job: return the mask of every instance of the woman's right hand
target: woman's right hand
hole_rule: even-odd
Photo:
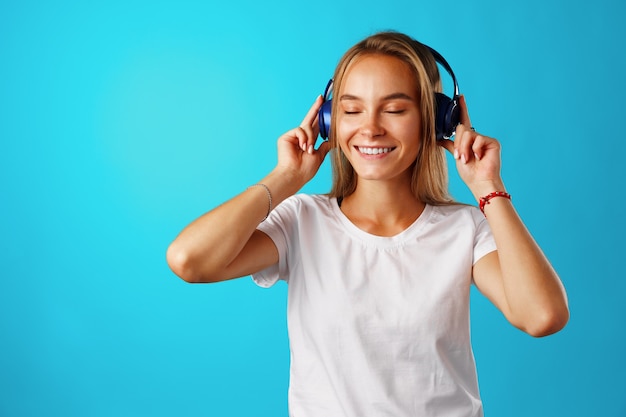
[[[326,140],[315,150],[315,144],[319,134],[318,115],[319,110],[323,102],[323,98],[318,96],[299,126],[283,134],[278,140],[278,162],[276,170],[280,172],[291,176],[301,182],[301,187],[314,177],[331,147]]]

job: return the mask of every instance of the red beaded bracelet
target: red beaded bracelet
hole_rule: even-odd
[[[486,204],[489,204],[491,199],[497,197],[503,197],[508,199],[511,200],[511,195],[508,193],[500,191],[495,191],[479,199],[479,206],[480,210],[484,213],[484,208]]]

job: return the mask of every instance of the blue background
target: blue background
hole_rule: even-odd
[[[625,95],[624,2],[608,1],[371,1],[262,2],[250,0],[223,2],[179,1],[1,1],[0,8],[0,416],[287,416],[288,354],[285,312],[286,285],[263,291],[246,278],[217,285],[188,285],[172,275],[165,262],[165,247],[188,222],[262,178],[275,164],[275,138],[299,123],[317,94],[321,93],[341,54],[356,41],[380,29],[402,30],[441,51],[453,67],[466,96],[474,125],[503,143],[503,175],[519,212],[561,275],[570,296],[571,321],[561,333],[536,340],[511,327],[494,307],[475,291],[472,295],[473,341],[487,416],[626,416],[625,274],[620,266],[624,258],[624,174],[623,99]],[[304,192],[329,191],[329,167],[327,163]],[[450,187],[458,200],[471,202],[470,195],[453,171]]]

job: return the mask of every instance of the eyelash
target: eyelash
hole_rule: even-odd
[[[385,113],[392,114],[401,114],[405,112],[405,110],[403,109],[401,110],[385,111]],[[344,111],[344,114],[349,115],[353,115],[361,113],[360,111]]]

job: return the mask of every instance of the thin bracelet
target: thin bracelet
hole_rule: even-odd
[[[490,201],[492,198],[501,197],[511,200],[511,195],[508,193],[500,191],[495,191],[479,199],[479,207],[481,211],[484,215],[485,214],[484,209],[485,205],[490,204]]]
[[[264,188],[266,192],[268,197],[269,203],[268,211],[266,215],[263,219],[262,221],[266,220],[272,210],[272,196],[268,186],[265,186],[267,185],[261,183],[257,183],[252,185],[246,188],[249,189],[255,187],[262,187]]]

